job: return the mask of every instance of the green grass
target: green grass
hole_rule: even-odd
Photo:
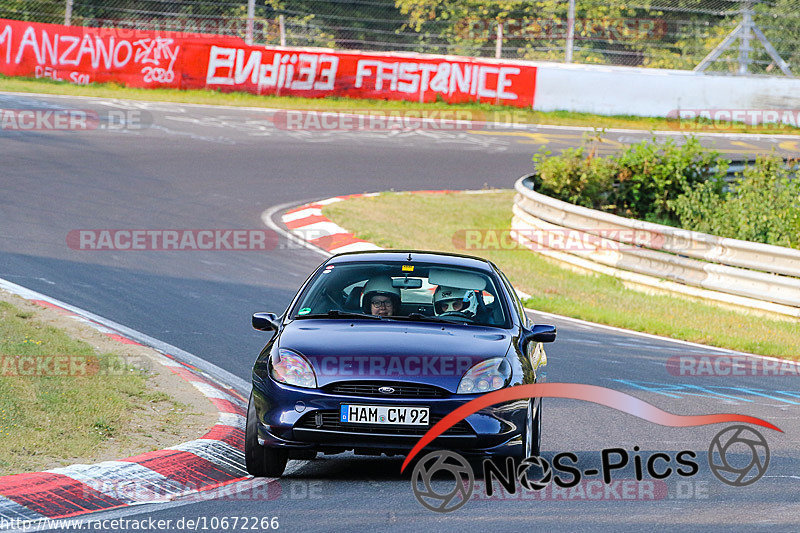
[[[610,128],[620,128],[649,130],[673,130],[676,126],[663,118],[627,116],[620,115],[610,116],[564,111],[544,112],[485,104],[448,104],[441,102],[422,104],[414,102],[358,99],[331,97],[322,99],[280,96],[258,95],[241,92],[224,92],[208,90],[142,89],[124,87],[117,84],[92,84],[84,86],[46,79],[31,79],[0,76],[0,91],[88,96],[150,101],[290,109],[336,110],[357,112],[382,111],[436,110],[463,111],[474,120],[591,127],[599,129]],[[744,124],[736,124],[717,131],[744,133],[800,133],[800,128],[748,126]]]
[[[149,416],[145,411],[152,402],[171,401],[170,397],[148,391],[148,377],[144,371],[126,365],[117,355],[97,352],[88,344],[69,336],[61,330],[36,320],[32,313],[22,311],[8,303],[0,301],[0,369],[0,442],[0,475],[38,470],[58,462],[62,459],[90,457],[100,445],[110,444],[113,439],[125,439],[130,426],[138,417]],[[90,360],[89,368],[115,370],[104,372],[88,372],[81,376],[69,371],[43,376],[19,376],[31,366],[20,366],[18,356],[83,356]]]
[[[800,323],[749,315],[700,302],[664,295],[650,295],[626,288],[618,279],[603,275],[582,275],[561,267],[528,250],[513,249],[497,250],[464,250],[453,237],[461,229],[488,229],[507,230],[510,226],[514,191],[505,190],[484,194],[450,193],[438,194],[384,193],[376,197],[351,199],[324,207],[323,214],[359,237],[386,248],[422,249],[455,252],[484,257],[493,261],[506,273],[516,287],[532,295],[525,305],[531,308],[624,328],[737,350],[800,360]]]

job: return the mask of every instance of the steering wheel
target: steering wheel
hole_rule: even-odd
[[[462,312],[458,311],[450,311],[437,315],[438,317],[449,318],[453,318],[461,320],[465,322],[474,322],[474,318],[466,316]]]
[[[330,302],[330,306],[329,311],[334,310],[342,312],[345,311],[343,303],[337,302],[335,298],[328,293],[327,291],[323,291],[324,297]]]

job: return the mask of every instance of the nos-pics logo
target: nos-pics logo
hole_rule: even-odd
[[[445,450],[438,450],[429,453],[420,459],[414,467],[411,476],[412,489],[418,502],[431,511],[445,513],[457,510],[471,499],[475,484],[474,470],[464,457],[457,453]],[[741,487],[755,483],[766,473],[771,455],[766,440],[761,433],[745,425],[734,425],[715,434],[708,451],[708,462],[711,472],[722,482],[730,486]],[[553,469],[548,461],[541,457],[529,457],[519,463],[514,474],[521,487],[527,490],[541,491],[554,479]],[[484,466],[484,486],[487,491],[492,479],[485,474],[497,468]],[[529,474],[530,468],[541,473],[538,479],[530,479]]]

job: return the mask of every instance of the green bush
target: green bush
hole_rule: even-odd
[[[789,247],[800,248],[800,177],[796,177],[799,164],[786,165],[778,156],[762,156],[729,185],[724,182],[730,162],[715,152],[705,150],[695,138],[689,136],[681,146],[672,140],[660,144],[648,140],[631,146],[619,155],[598,157],[594,148],[587,143],[580,147],[566,150],[560,155],[551,157],[548,151],[538,152],[533,159],[536,165],[534,187],[538,191],[573,204],[609,212],[627,217],[680,226],[684,228],[720,236]]]
[[[595,151],[584,146],[567,150],[559,156],[549,157],[549,152],[539,152],[533,158],[537,168],[536,190],[574,204],[610,212],[623,216],[674,224],[679,220],[669,201],[690,190],[697,185],[708,181],[717,182],[725,176],[730,161],[720,158],[718,153],[705,150],[694,137],[688,137],[682,145],[671,139],[660,144],[646,140],[629,147],[622,154],[603,157],[596,156]]]
[[[777,156],[760,156],[754,166],[745,167],[743,174],[735,179],[728,190],[724,190],[720,181],[710,181],[699,185],[668,202],[679,218],[682,227],[721,236],[788,247],[800,248],[800,178],[792,179],[797,169],[796,165],[787,165]]]
[[[537,165],[537,173],[534,186],[539,191],[567,202],[591,208],[605,209],[613,190],[614,177],[618,168],[612,159],[595,157],[593,152],[586,154],[586,147],[566,149],[560,156],[548,157],[549,152],[540,152],[533,157]]]

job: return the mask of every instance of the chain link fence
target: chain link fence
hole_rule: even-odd
[[[800,61],[800,0],[630,0],[545,0],[525,2],[514,0],[252,0],[206,0],[3,0],[0,6],[0,18],[100,27],[107,26],[241,36],[254,44],[306,46],[382,51],[404,51],[475,56],[682,69],[700,68],[710,72],[738,74],[781,74]],[[725,45],[706,65],[702,61],[721,44]]]

